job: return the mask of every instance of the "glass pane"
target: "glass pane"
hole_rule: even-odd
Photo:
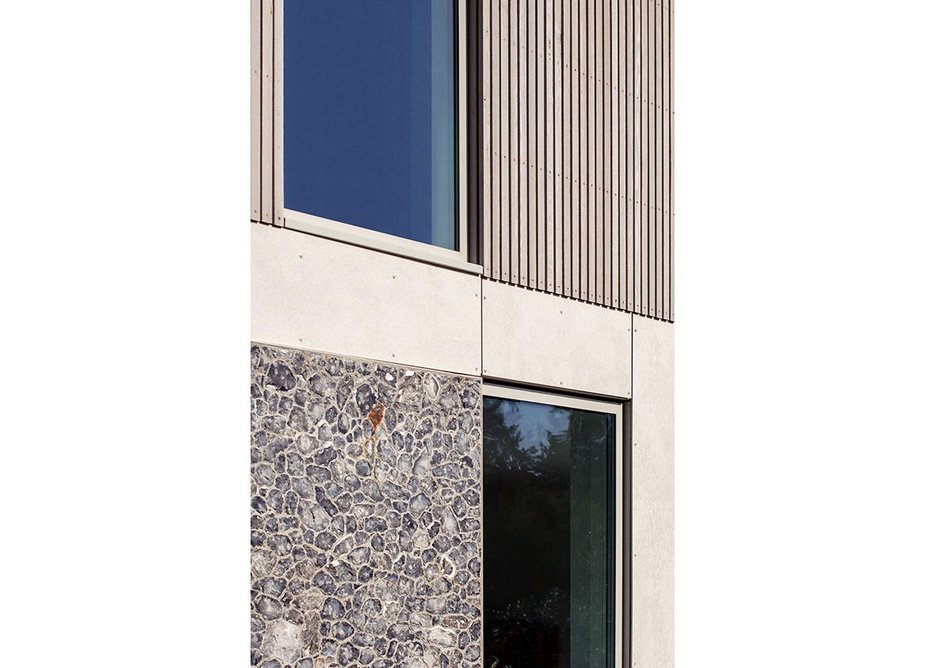
[[[284,202],[285,208],[455,250],[456,246],[454,20],[454,0],[288,0],[284,6]]]
[[[485,665],[516,668],[608,668],[614,665],[615,481],[615,418],[611,415],[521,401],[485,398],[483,419],[484,545],[484,637]]]

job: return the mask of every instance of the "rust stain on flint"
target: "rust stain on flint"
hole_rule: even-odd
[[[372,433],[363,443],[361,449],[361,456],[365,456],[369,443],[373,443],[373,456],[372,473],[377,464],[377,436],[385,414],[385,406],[379,401],[377,401],[367,415],[367,417],[372,427]]]
[[[367,416],[368,419],[372,426],[373,433],[377,432],[383,420],[385,411],[385,406],[379,401],[377,401]]]

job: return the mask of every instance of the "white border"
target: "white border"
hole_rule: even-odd
[[[456,0],[457,99],[456,104],[457,122],[456,163],[458,200],[456,213],[458,250],[452,250],[391,235],[346,223],[284,208],[283,177],[283,0],[274,0],[275,19],[274,32],[275,37],[274,134],[274,217],[275,225],[416,260],[481,275],[482,266],[468,262],[468,138],[467,43],[468,39],[467,0]]]
[[[625,489],[624,470],[625,458],[629,453],[625,446],[623,417],[625,412],[621,403],[582,398],[558,393],[504,386],[483,381],[482,390],[483,397],[494,397],[543,404],[615,415],[616,421],[616,448],[617,458],[615,463],[616,477],[616,525],[615,608],[615,668],[625,668],[624,659],[624,642],[623,625],[626,620],[623,596],[623,586],[625,575],[625,561],[623,552],[626,513],[631,511],[625,504]],[[484,630],[484,601],[482,611],[482,622]],[[482,493],[482,503],[485,503],[484,487]],[[484,632],[480,643],[484,643]],[[484,644],[482,650],[484,658]]]

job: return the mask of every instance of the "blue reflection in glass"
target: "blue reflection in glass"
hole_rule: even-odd
[[[456,249],[454,21],[453,0],[286,0],[284,7],[284,208],[451,249]]]

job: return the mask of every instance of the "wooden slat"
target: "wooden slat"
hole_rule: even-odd
[[[500,279],[506,282],[510,281],[510,233],[511,217],[510,204],[511,182],[510,157],[510,141],[511,137],[509,100],[510,92],[510,56],[509,52],[510,42],[509,13],[510,0],[500,0],[500,42],[499,57],[500,79],[500,108],[499,112],[500,132],[500,199],[501,223],[499,239],[499,257]]]
[[[590,272],[589,253],[590,234],[589,219],[590,208],[589,195],[589,154],[589,67],[587,38],[588,32],[588,0],[579,0],[579,88],[578,92],[579,102],[579,115],[578,126],[580,131],[579,142],[580,200],[579,206],[580,226],[580,276],[579,297],[583,300],[589,300],[589,276]]]
[[[552,278],[553,292],[563,294],[562,284],[565,266],[563,250],[565,241],[564,233],[563,164],[563,73],[562,50],[562,0],[553,0],[553,20],[551,24],[551,35],[553,106],[553,146],[554,238],[553,271],[548,275]]]
[[[520,185],[519,172],[519,139],[520,121],[519,117],[518,52],[518,0],[509,0],[508,17],[508,36],[509,82],[508,91],[509,156],[508,165],[509,173],[508,194],[509,216],[509,232],[505,254],[508,264],[510,280],[513,284],[517,284],[519,277],[519,223],[520,219],[519,198]]]
[[[597,233],[596,254],[597,271],[596,280],[596,303],[603,305],[606,274],[605,259],[604,255],[607,242],[605,224],[605,189],[604,185],[606,133],[605,129],[604,98],[604,30],[605,0],[596,0],[595,5],[595,58],[594,73],[596,104],[596,135],[595,139],[596,163],[595,185],[596,189],[596,229]]]
[[[655,227],[656,215],[656,124],[655,101],[656,63],[656,40],[655,36],[656,14],[656,0],[649,0],[648,7],[648,42],[647,46],[648,68],[648,135],[648,225],[647,229],[648,247],[648,264],[646,269],[647,293],[646,313],[653,317],[655,308],[655,290],[656,231]]]
[[[621,241],[620,230],[621,226],[620,177],[620,84],[619,39],[620,35],[619,26],[620,13],[619,8],[620,0],[612,0],[611,5],[610,30],[610,76],[609,89],[611,93],[610,103],[611,119],[611,153],[610,196],[612,236],[610,259],[611,305],[617,310],[620,306],[620,293]]]
[[[628,114],[628,34],[627,26],[628,0],[616,0],[619,11],[619,19],[618,23],[619,37],[616,41],[619,46],[616,59],[619,73],[619,91],[618,95],[619,105],[618,115],[619,131],[619,296],[619,308],[625,309],[628,292],[629,249],[628,204],[628,166],[629,155],[628,124],[626,118]]]
[[[668,82],[669,72],[668,34],[667,27],[668,5],[665,0],[660,0],[661,4],[660,17],[661,26],[660,31],[662,43],[661,51],[661,96],[659,101],[660,107],[659,114],[661,121],[661,136],[659,161],[661,165],[661,210],[660,214],[661,224],[660,250],[661,266],[659,274],[660,278],[659,318],[667,318],[669,273],[670,266],[668,254],[669,250],[668,227],[667,219],[669,208],[667,200],[669,188],[668,183],[669,159],[668,150],[669,144],[668,133],[669,129],[668,116]]]
[[[273,169],[271,192],[273,207],[273,224],[279,226],[284,226],[284,192],[282,181],[284,172],[283,159],[283,47],[283,37],[284,3],[275,1],[273,15],[273,31],[274,73],[272,90],[273,102],[273,155],[272,159]]]
[[[480,186],[481,160],[478,152],[482,143],[480,137],[482,105],[481,74],[480,70],[481,56],[479,51],[480,37],[480,2],[468,3],[465,12],[466,26],[457,36],[457,49],[465,53],[466,80],[465,85],[465,97],[458,100],[457,116],[466,115],[466,145],[458,145],[459,152],[465,152],[465,156],[459,158],[459,168],[466,171],[466,192],[459,195],[460,216],[464,216],[462,222],[469,227],[460,236],[460,245],[464,240],[467,259],[473,263],[481,263],[480,236],[481,232],[479,207],[482,201]]]
[[[543,290],[546,285],[545,277],[546,271],[546,227],[547,223],[546,204],[546,161],[545,128],[546,117],[544,20],[546,9],[544,0],[537,0],[536,33],[537,62],[536,66],[537,96],[537,129],[536,133],[537,151],[537,213],[536,236],[536,274],[531,286]]]
[[[501,213],[501,168],[502,164],[501,153],[502,149],[501,134],[501,69],[500,65],[501,37],[500,5],[503,0],[492,0],[491,21],[492,115],[492,240],[490,260],[491,264],[490,277],[497,279],[501,279],[501,264],[500,260],[502,220]]]
[[[665,219],[667,230],[667,251],[665,275],[667,282],[667,288],[665,292],[665,301],[666,309],[664,315],[666,320],[674,320],[674,249],[673,243],[674,237],[674,192],[673,179],[674,175],[673,132],[674,104],[671,96],[674,91],[674,43],[671,30],[674,25],[672,19],[674,10],[671,6],[671,0],[665,0],[665,24],[667,31],[667,43],[666,50],[668,61],[665,104],[665,112],[664,116],[668,126],[667,135],[668,142],[664,150],[664,154],[667,161],[667,181],[665,201],[667,208],[665,215]]]
[[[262,222],[273,223],[273,166],[274,126],[273,121],[274,111],[273,104],[274,60],[273,35],[274,31],[273,0],[263,0],[261,22],[262,73],[261,84],[261,169],[260,218]]]
[[[554,17],[553,12],[554,0],[545,0],[545,11],[543,27],[544,51],[545,119],[544,132],[545,156],[545,247],[544,270],[539,279],[544,281],[544,288],[549,292],[554,292],[554,278],[556,223],[554,166],[554,117],[553,38]]]
[[[562,60],[563,64],[562,77],[563,119],[562,145],[563,161],[563,207],[564,241],[562,294],[568,297],[573,297],[574,240],[573,236],[576,230],[574,221],[573,194],[574,186],[572,164],[573,135],[572,120],[572,94],[571,85],[573,70],[571,54],[572,42],[572,0],[563,0],[562,9],[563,14],[562,31]]]
[[[603,162],[602,171],[602,187],[601,192],[603,224],[601,291],[603,304],[610,307],[612,303],[612,261],[613,237],[612,233],[611,176],[612,161],[611,86],[611,0],[602,0],[602,51],[601,84],[599,88],[602,94],[602,104],[601,109],[603,120],[601,125]]]
[[[251,0],[251,17],[250,21],[251,33],[251,157],[250,197],[251,220],[259,221],[261,217],[261,125],[262,87],[261,22],[261,0]]]
[[[480,0],[479,146],[480,236],[484,274],[497,280],[664,319],[672,319],[672,172],[670,155],[673,138],[671,0]]]
[[[582,176],[581,141],[582,131],[580,111],[581,105],[581,69],[582,65],[580,57],[580,12],[581,0],[571,0],[570,44],[571,78],[570,86],[571,108],[571,199],[572,205],[571,214],[572,218],[571,247],[571,290],[573,298],[580,298],[582,279],[581,266],[583,243],[581,184]]]
[[[651,277],[650,252],[652,240],[649,233],[653,216],[653,207],[651,203],[652,188],[651,190],[652,174],[651,165],[653,132],[651,128],[653,117],[651,113],[652,95],[651,78],[653,74],[651,58],[652,53],[650,41],[652,33],[650,29],[654,0],[643,0],[642,39],[642,56],[643,60],[642,73],[643,78],[642,91],[643,98],[642,111],[643,140],[642,157],[642,226],[641,291],[642,295],[641,314],[650,315],[651,303]]]
[[[656,64],[655,117],[656,130],[655,139],[655,256],[655,309],[654,313],[657,318],[662,318],[664,280],[663,276],[664,262],[663,190],[664,186],[663,170],[664,164],[663,141],[663,68],[664,60],[663,55],[662,0],[656,0],[656,19],[655,23],[656,47],[655,60]]]
[[[483,250],[482,260],[484,275],[491,276],[492,235],[493,171],[492,163],[493,159],[492,87],[492,58],[491,5],[493,0],[481,0],[481,22],[482,40],[481,44],[482,68],[482,143],[481,151],[482,159],[482,188],[481,219]]]
[[[648,67],[648,121],[649,125],[648,134],[648,225],[647,229],[648,241],[648,263],[646,271],[648,299],[646,306],[646,313],[653,317],[655,306],[655,268],[656,236],[655,232],[656,208],[656,136],[655,93],[656,65],[656,41],[655,36],[656,14],[656,0],[649,0],[648,7],[648,43],[647,47]]]
[[[633,194],[634,253],[633,258],[633,312],[642,313],[642,298],[641,294],[642,282],[642,208],[644,199],[642,195],[643,179],[642,165],[643,145],[643,83],[642,69],[644,61],[642,51],[643,47],[642,36],[643,6],[646,0],[633,0],[633,50],[634,56],[633,77],[633,132],[634,142],[633,157],[634,161]]]
[[[517,28],[517,50],[518,62],[517,66],[518,88],[518,142],[517,151],[518,173],[518,217],[514,242],[517,248],[517,269],[513,266],[512,271],[517,273],[517,281],[519,285],[528,286],[528,272],[529,253],[528,244],[529,204],[528,197],[530,176],[528,151],[529,117],[528,30],[528,0],[519,0],[517,8],[518,15]]]
[[[635,147],[635,61],[635,0],[626,0],[625,24],[626,42],[626,94],[625,98],[626,158],[625,190],[626,222],[627,237],[626,241],[625,258],[626,265],[625,308],[630,311],[634,309],[635,289]]]
[[[588,299],[592,302],[596,296],[596,281],[598,270],[596,259],[596,237],[597,223],[596,216],[597,208],[596,185],[597,164],[596,137],[596,15],[595,0],[587,0],[587,64],[588,72],[587,119],[588,137],[587,141],[588,201],[588,252],[587,256],[588,266]]]
[[[541,93],[537,79],[538,57],[537,26],[538,0],[527,0],[527,49],[528,53],[527,72],[528,100],[528,164],[529,168],[527,234],[528,264],[528,277],[526,287],[537,288],[537,230],[539,212],[538,191],[539,173],[537,132],[538,134],[538,97]]]
[[[635,0],[635,56],[636,60],[635,75],[635,168],[634,218],[635,222],[635,264],[634,313],[644,313],[643,280],[644,262],[644,218],[646,173],[643,167],[645,163],[645,131],[647,126],[645,120],[645,81],[644,68],[645,64],[644,51],[644,24],[646,0]]]

